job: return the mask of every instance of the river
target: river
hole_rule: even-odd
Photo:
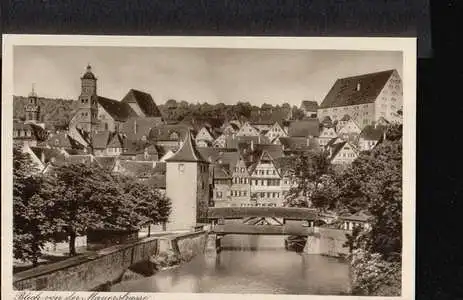
[[[341,259],[317,255],[303,254],[285,250],[283,236],[234,236],[230,235],[224,237],[222,241],[223,251],[217,255],[213,252],[208,252],[204,255],[196,257],[190,262],[175,268],[158,272],[153,276],[131,281],[124,281],[113,286],[110,291],[139,292],[167,292],[190,293],[242,293],[287,294],[305,294],[334,295],[347,294],[349,287],[349,274],[348,265]]]

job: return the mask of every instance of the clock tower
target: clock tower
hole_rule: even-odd
[[[88,132],[92,132],[95,128],[97,124],[98,111],[97,92],[97,79],[93,73],[90,65],[88,65],[84,74],[81,78],[81,93],[78,99],[78,109],[76,117],[76,121],[77,127],[84,130]]]

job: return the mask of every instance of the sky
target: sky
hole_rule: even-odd
[[[256,106],[265,103],[276,105],[286,102],[292,105],[300,105],[302,100],[313,100],[320,103],[336,80],[345,77],[392,69],[396,69],[402,78],[402,54],[398,52],[366,51],[310,50],[224,49],[101,47],[16,46],[14,50],[14,93],[18,96],[27,96],[34,84],[38,97],[77,99],[80,93],[80,78],[85,72],[87,64],[92,65],[92,70],[98,79],[98,95],[120,101],[131,88],[150,93],[157,104],[161,104],[170,99],[195,103],[200,102],[233,104],[239,101],[248,101]]]

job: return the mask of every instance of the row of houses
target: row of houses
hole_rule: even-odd
[[[325,151],[333,164],[346,165],[355,160],[361,151],[370,150],[384,139],[386,125],[399,120],[390,107],[386,107],[388,114],[375,109],[373,114],[353,107],[377,106],[387,100],[398,104],[397,86],[401,86],[395,70],[364,75],[337,81],[319,108],[312,102],[302,102],[306,118],[302,120],[270,119],[257,121],[237,119],[220,125],[192,120],[185,120],[176,124],[165,123],[152,97],[147,93],[131,90],[119,101],[101,97],[96,94],[96,78],[89,67],[81,79],[81,94],[79,98],[79,107],[67,131],[50,131],[45,124],[37,123],[40,111],[36,105],[36,93],[31,93],[26,123],[17,122],[13,136],[16,142],[22,143],[43,172],[48,172],[61,164],[78,162],[98,165],[113,173],[133,176],[160,189],[169,185],[165,163],[174,157],[181,162],[187,147],[190,154],[185,156],[208,164],[207,177],[202,170],[191,179],[195,182],[207,181],[208,201],[210,205],[223,206],[280,206],[294,182],[290,161],[298,154],[313,151]],[[395,96],[394,101],[384,95]]]

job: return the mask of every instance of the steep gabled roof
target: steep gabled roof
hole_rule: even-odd
[[[48,139],[45,143],[52,147],[69,148],[82,148],[83,146],[75,140],[69,135],[65,132],[59,132],[61,133],[51,134],[49,135]]]
[[[256,144],[254,147],[256,152],[260,152],[264,153],[265,152],[267,153],[274,159],[284,156],[283,149],[281,145],[269,144]]]
[[[96,132],[92,132],[92,138],[91,136],[92,145],[94,149],[106,149],[109,142],[112,138],[114,135],[112,132],[108,131],[100,131]]]
[[[387,82],[395,70],[384,71],[339,79],[338,79],[330,90],[321,104],[319,108],[328,108],[373,103],[376,99]]]
[[[137,103],[141,110],[145,115],[147,117],[162,117],[161,113],[150,94],[137,90],[131,89],[121,101],[123,103]]]
[[[188,130],[187,134],[183,143],[179,150],[171,157],[167,159],[166,158],[166,162],[208,162],[202,156],[197,149],[195,144],[190,130]]]
[[[281,144],[285,150],[298,150],[310,148],[313,144],[308,138],[304,137],[280,137],[279,140]]]
[[[42,163],[46,164],[50,162],[55,159],[59,159],[64,160],[65,156],[60,150],[55,149],[51,148],[35,147],[30,147],[31,150],[34,154]]]
[[[128,104],[129,103],[122,102],[99,96],[98,96],[97,100],[99,104],[113,119],[117,121],[124,122],[129,118],[132,117],[136,117],[137,115]]]
[[[311,119],[298,121],[294,121],[289,124],[288,135],[292,137],[304,137],[315,136],[315,137],[319,136],[320,131],[320,127],[319,120],[315,118]]]
[[[151,128],[148,135],[149,135],[149,139],[153,140],[154,141],[173,141],[172,137],[171,139],[173,133],[177,134],[179,138],[179,140],[183,140],[186,136],[188,131],[192,128],[188,126],[183,124],[162,124]]]
[[[312,101],[304,100],[301,104],[301,108],[305,110],[305,111],[316,112],[317,112],[318,107],[318,103],[316,101]]]
[[[214,179],[228,179],[232,177],[232,176],[230,173],[230,166],[227,164],[215,164],[214,167],[213,171],[214,173]]]
[[[382,138],[386,129],[386,128],[382,126],[377,126],[369,125],[365,127],[364,128],[360,134],[359,138],[361,138],[365,140],[378,141]]]
[[[95,157],[95,161],[97,162],[100,167],[107,171],[111,171],[113,168],[117,159],[118,158],[109,156],[107,157]]]

